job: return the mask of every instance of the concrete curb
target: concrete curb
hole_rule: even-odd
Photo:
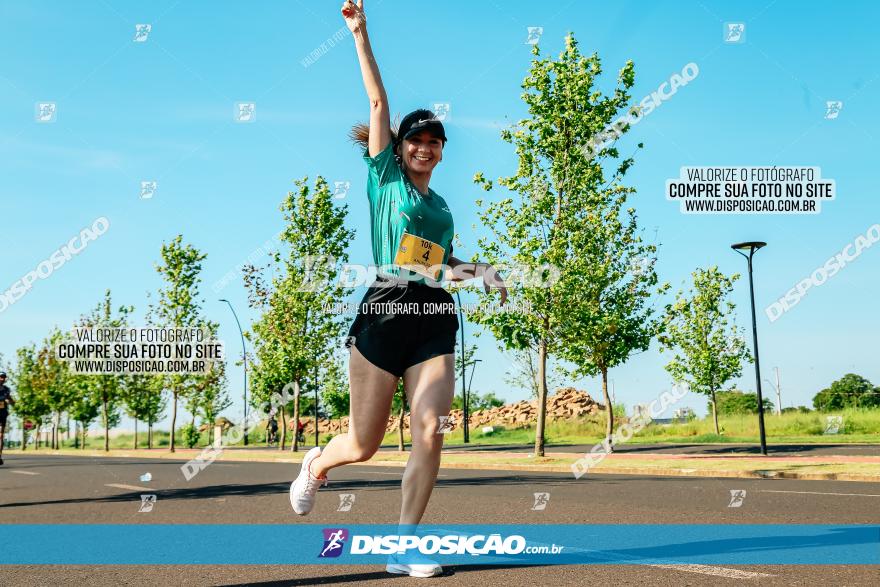
[[[596,475],[672,476],[677,477],[710,477],[756,479],[825,480],[880,483],[880,475],[849,473],[815,473],[775,470],[703,470],[688,468],[646,468],[611,466],[601,466],[584,475],[581,479]],[[174,460],[185,462],[200,453],[200,449],[183,449],[188,452],[164,453],[152,455],[137,451],[129,451],[106,454],[102,451],[86,451],[82,454],[65,451],[52,451],[44,450],[25,454],[20,451],[4,451],[8,453],[31,455],[74,456],[132,458],[156,458]],[[572,474],[570,465],[564,465],[468,463],[441,463],[441,469],[454,469],[539,472]],[[299,458],[281,457],[262,457],[243,459],[235,458],[234,452],[227,457],[220,456],[217,460],[231,462],[257,462],[300,463],[305,453],[290,453],[285,450],[285,454],[295,454]],[[385,466],[402,468],[406,466],[406,462],[380,459],[350,465],[361,466]]]

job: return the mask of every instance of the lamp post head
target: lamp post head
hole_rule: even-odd
[[[755,241],[732,244],[731,248],[738,251],[755,251],[767,245],[767,242]]]
[[[224,298],[222,299],[217,300],[220,302],[224,302],[229,303],[227,299]]]

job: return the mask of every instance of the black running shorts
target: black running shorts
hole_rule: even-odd
[[[348,333],[346,347],[355,346],[368,361],[382,369],[400,378],[407,368],[437,356],[454,353],[456,337],[459,326],[454,300],[449,292],[440,287],[433,287],[412,281],[392,281],[379,277],[368,289],[359,305],[357,315]]]

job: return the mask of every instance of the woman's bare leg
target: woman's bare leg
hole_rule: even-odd
[[[334,436],[316,459],[312,461],[311,470],[312,474],[318,477],[324,476],[330,469],[349,463],[367,461],[377,451],[386,432],[393,395],[396,389],[398,378],[371,363],[352,345],[349,364],[350,394],[350,410],[349,429],[347,433]]]
[[[435,484],[439,468],[444,434],[437,432],[441,416],[447,416],[450,410],[454,391],[454,354],[448,354],[432,358],[409,368],[404,374],[404,384],[410,408],[410,424],[412,439],[412,450],[403,477],[400,525],[415,525],[420,522]]]

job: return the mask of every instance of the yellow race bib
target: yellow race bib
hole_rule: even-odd
[[[6,405],[5,406],[5,401],[0,400],[0,409],[5,409]]]
[[[439,277],[441,269],[429,270],[432,266],[441,264],[445,253],[445,249],[432,241],[404,232],[395,257],[394,264],[435,280]]]

